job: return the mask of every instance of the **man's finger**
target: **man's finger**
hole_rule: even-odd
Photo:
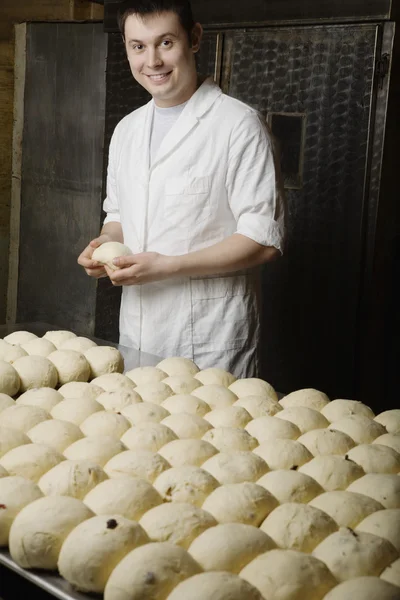
[[[113,264],[119,268],[120,269],[132,266],[138,262],[137,257],[139,255],[127,255],[125,256],[118,257],[114,259],[113,260]]]

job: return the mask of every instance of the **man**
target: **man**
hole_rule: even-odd
[[[104,209],[107,214],[101,233],[81,254],[78,261],[92,278],[108,275],[114,285],[123,286],[120,320],[120,343],[160,356],[184,356],[192,359],[202,368],[217,366],[231,371],[238,377],[257,376],[259,331],[257,267],[280,256],[284,233],[283,197],[278,185],[270,138],[266,127],[255,110],[223,93],[211,79],[200,81],[196,71],[195,54],[200,48],[202,25],[194,22],[188,0],[136,0],[120,13],[119,21],[133,78],[153,96],[151,102],[130,114],[117,125],[110,143],[107,189]],[[105,241],[121,241],[132,250],[133,255],[114,259],[119,270],[113,271],[92,261],[93,250]]]

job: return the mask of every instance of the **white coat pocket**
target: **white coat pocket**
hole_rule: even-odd
[[[189,228],[191,229],[210,218],[211,213],[210,184],[210,177],[205,176],[203,177],[176,177],[168,178],[165,182],[164,217],[176,227]]]

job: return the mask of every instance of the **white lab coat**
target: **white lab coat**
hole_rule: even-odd
[[[124,242],[135,253],[153,251],[168,255],[179,255],[211,246],[236,232],[245,235],[263,245],[282,249],[284,230],[283,195],[279,189],[269,135],[257,112],[248,106],[224,94],[211,79],[207,79],[190,99],[176,123],[164,139],[153,163],[149,168],[150,139],[154,105],[152,101],[125,117],[116,127],[110,146],[107,187],[104,209],[107,214],[105,222],[118,221],[122,224]],[[120,343],[161,357],[180,356],[191,358],[202,368],[217,366],[232,371],[238,378],[257,375],[259,331],[257,280],[257,272],[249,271],[234,274],[206,277],[187,277],[123,288],[120,316]]]

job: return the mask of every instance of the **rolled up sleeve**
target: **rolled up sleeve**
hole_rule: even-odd
[[[103,224],[104,225],[110,222],[121,222],[120,209],[118,199],[116,179],[117,166],[116,151],[116,143],[117,131],[115,131],[110,142],[108,166],[107,171],[107,181],[106,188],[107,194],[103,204],[103,209],[106,214]]]
[[[276,164],[271,137],[266,125],[258,114],[254,112],[249,112],[236,127],[231,136],[226,183],[229,203],[237,223],[236,233],[246,236],[262,245],[275,247],[283,254],[285,232],[284,221],[285,203],[283,187],[280,181],[279,170]]]

